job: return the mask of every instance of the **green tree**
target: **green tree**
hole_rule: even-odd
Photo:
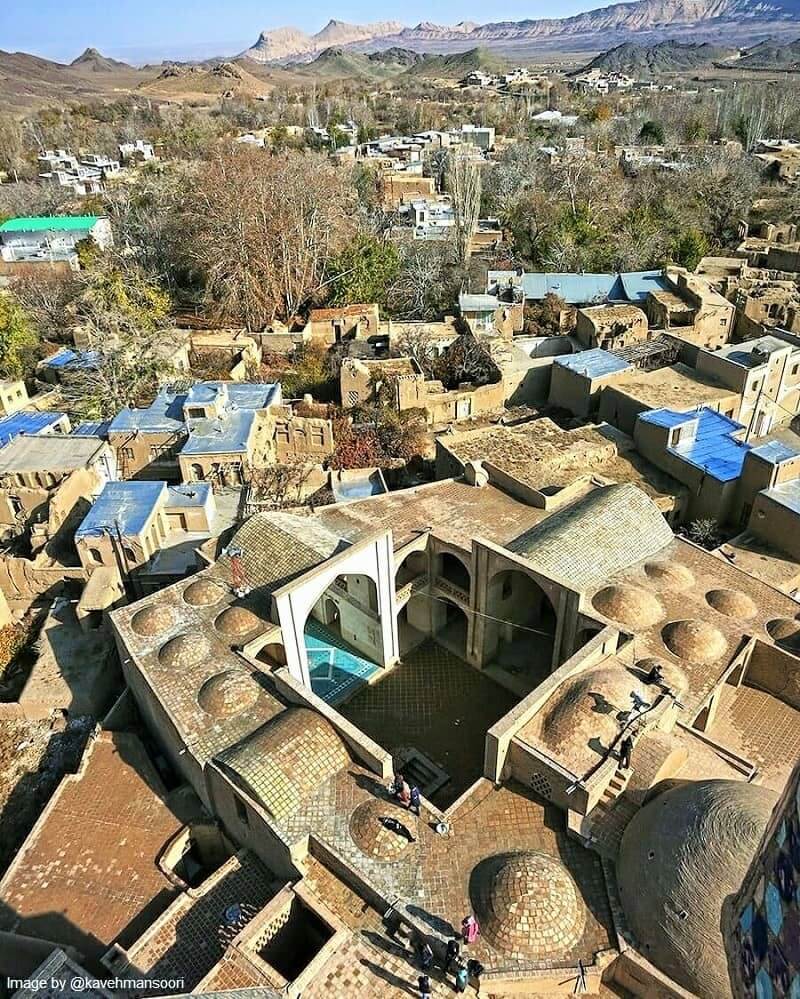
[[[400,271],[400,254],[392,243],[362,233],[333,259],[329,266],[329,277],[332,305],[346,305],[376,302],[385,308],[389,290]]]
[[[37,344],[37,340],[32,324],[20,305],[9,294],[0,293],[0,376],[4,378],[18,378],[33,366],[34,352]]]
[[[665,143],[665,133],[663,125],[659,122],[654,120],[646,120],[640,129],[638,137],[640,142],[649,144],[662,145]]]
[[[670,254],[672,261],[690,270],[694,270],[700,261],[709,251],[709,242],[705,235],[695,227],[689,227],[676,236],[670,247]]]

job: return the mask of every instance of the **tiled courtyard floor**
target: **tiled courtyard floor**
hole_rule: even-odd
[[[781,791],[794,764],[800,756],[800,728],[797,711],[767,693],[745,686],[737,688],[726,684],[723,688],[720,704],[708,734],[732,750],[737,751],[757,765],[760,773],[759,782]]]
[[[481,775],[483,767],[485,732],[517,703],[517,698],[494,681],[468,665],[433,641],[427,641],[406,655],[398,666],[384,678],[361,691],[339,709],[344,716],[386,749],[393,753],[404,747],[414,746],[448,773],[451,779],[433,796],[433,803],[442,809],[448,807]]]

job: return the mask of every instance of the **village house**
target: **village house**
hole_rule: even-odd
[[[358,304],[321,309],[312,309],[304,333],[304,338],[329,346],[347,339],[366,339],[378,333],[379,319],[379,309],[377,304]]]
[[[30,401],[24,380],[19,379],[0,381],[0,415],[9,416],[27,407]]]
[[[436,194],[434,178],[422,176],[422,172],[392,169],[383,171],[380,175],[380,182],[381,200],[383,207],[389,210],[398,210],[404,205],[409,205],[420,197],[433,198]]]
[[[649,333],[647,317],[640,307],[629,305],[588,306],[577,310],[576,319],[575,336],[584,348],[601,348],[609,350],[617,350],[648,339]]]
[[[0,417],[0,448],[17,437],[27,435],[54,434],[66,434],[70,432],[70,423],[67,414],[59,412],[26,410],[17,410],[13,415]]]
[[[765,164],[768,170],[775,179],[790,183],[800,178],[800,142],[789,139],[762,139],[756,143],[754,151],[755,157]]]
[[[650,291],[646,300],[646,310],[651,326],[671,332],[689,342],[705,348],[715,349],[729,342],[733,331],[736,314],[735,306],[720,294],[700,276],[691,274],[684,269],[668,267],[665,272],[667,288]]]
[[[142,139],[137,139],[130,142],[125,142],[119,145],[120,160],[125,166],[152,161],[157,158],[152,144]]]
[[[8,264],[41,263],[64,263],[73,269],[78,268],[77,244],[89,238],[102,250],[112,245],[113,237],[109,219],[99,216],[51,216],[46,217],[20,217],[7,220],[0,225],[0,258]]]
[[[174,486],[158,481],[112,481],[106,483],[93,505],[75,531],[75,543],[81,563],[89,577],[100,568],[114,571],[124,581],[131,581],[139,592],[148,592],[181,578],[199,567],[196,549],[211,537],[221,532],[214,495],[210,483],[202,482]]]

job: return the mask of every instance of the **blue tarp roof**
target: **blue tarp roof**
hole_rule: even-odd
[[[105,529],[118,530],[124,536],[138,535],[144,528],[149,518],[167,490],[167,483],[158,481],[113,481],[106,484],[89,512],[75,532],[75,538],[97,536],[105,533]]]
[[[746,455],[750,449],[750,445],[736,439],[731,435],[745,428],[741,424],[706,407],[687,413],[679,413],[669,410],[655,410],[640,414],[639,420],[670,429],[679,426],[686,426],[686,431],[678,443],[668,448],[670,452],[722,482],[731,481],[739,477]]]
[[[186,397],[186,393],[176,393],[167,388],[162,388],[149,407],[141,408],[124,408],[110,421],[109,432],[116,432],[137,430],[147,432],[166,432],[179,430],[184,427],[183,406]]]
[[[166,503],[167,507],[202,507],[206,505],[211,494],[211,485],[206,482],[196,482],[169,486]]]
[[[211,382],[197,383],[191,387],[186,397],[185,404],[189,406],[196,404],[208,404],[213,402],[222,394],[232,406],[241,409],[258,409],[265,408],[273,403],[278,401],[279,387],[276,383],[244,383],[221,382]]]
[[[226,413],[222,419],[201,419],[193,421],[190,435],[181,450],[182,455],[246,452],[248,441],[255,417],[254,410],[239,409]]]
[[[562,297],[568,304],[580,305],[594,302],[617,301],[642,301],[648,292],[669,287],[660,270],[639,272],[579,274],[573,273],[524,273],[521,280],[526,299],[541,300],[550,292]]]
[[[594,378],[626,370],[631,366],[613,354],[600,348],[595,348],[575,354],[555,357],[555,363],[587,377]]]
[[[67,367],[78,368],[90,368],[97,367],[100,362],[100,354],[96,351],[75,351],[68,348],[64,348],[53,355],[43,360],[41,366],[58,369]]]
[[[0,419],[0,447],[22,434],[32,434],[39,433],[55,425],[64,418],[65,414],[56,412],[42,412],[21,411]]]

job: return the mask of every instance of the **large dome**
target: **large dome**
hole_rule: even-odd
[[[225,594],[225,587],[219,582],[206,577],[195,580],[190,583],[183,592],[183,600],[192,606],[210,606],[219,602]]]
[[[666,648],[677,657],[693,663],[710,663],[719,659],[726,652],[727,644],[725,637],[716,627],[702,620],[684,620],[667,624],[662,631],[662,638]]]
[[[786,618],[779,618],[768,622],[766,626],[767,632],[776,644],[785,650],[800,655],[800,621]]]
[[[188,667],[196,664],[206,657],[210,651],[210,645],[206,637],[201,632],[186,632],[172,638],[163,645],[158,654],[158,659],[162,666],[174,668]]]
[[[250,675],[243,671],[229,669],[211,677],[201,686],[197,699],[200,706],[208,715],[220,718],[230,717],[239,713],[254,704],[258,697],[259,687]]]
[[[132,616],[130,623],[131,629],[138,635],[144,637],[153,637],[167,630],[175,624],[176,618],[174,611],[168,604],[153,604],[138,611]]]
[[[353,840],[362,852],[377,859],[388,861],[396,860],[405,853],[412,844],[406,837],[388,827],[385,820],[396,820],[406,827],[416,841],[418,821],[416,815],[390,801],[378,798],[371,798],[356,806],[350,821],[350,831]]]
[[[770,789],[744,782],[719,780],[670,784],[633,816],[624,833],[616,866],[620,896],[630,927],[644,956],[686,989],[705,999],[731,995],[720,924],[725,897],[739,888],[769,820],[778,795]]]
[[[706,602],[719,613],[731,618],[748,619],[753,617],[757,612],[757,607],[750,597],[738,590],[721,588],[710,590],[706,595]]]
[[[263,630],[264,622],[257,615],[247,608],[242,606],[231,606],[220,613],[215,621],[215,627],[221,633],[229,637],[243,637],[257,630]]]
[[[592,600],[593,607],[606,617],[629,628],[648,627],[663,617],[664,609],[655,595],[639,587],[623,584],[618,584],[605,587],[597,592]]]
[[[471,900],[485,937],[497,949],[514,958],[550,960],[576,947],[582,939],[586,921],[586,910],[578,888],[570,873],[560,861],[544,853],[528,851],[492,856],[481,862],[473,872],[470,883]]]
[[[657,561],[645,563],[644,570],[647,577],[660,588],[666,589],[683,590],[693,585],[694,577],[690,570],[677,563]]]

